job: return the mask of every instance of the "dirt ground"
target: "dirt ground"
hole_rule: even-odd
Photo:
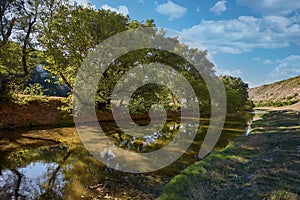
[[[47,97],[47,99],[42,99],[31,101],[25,104],[19,104],[11,102],[5,103],[0,103],[0,128],[7,128],[11,129],[23,127],[51,126],[59,123],[62,119],[66,119],[71,118],[61,111],[56,109],[62,105],[61,100],[63,98],[55,97]]]

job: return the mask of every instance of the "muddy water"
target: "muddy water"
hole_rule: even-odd
[[[176,161],[170,165],[156,172],[140,174],[132,174],[114,170],[109,168],[95,160],[83,146],[80,141],[74,127],[53,129],[37,130],[2,131],[0,135],[0,162],[0,196],[4,199],[115,199],[153,199],[159,196],[164,185],[174,176],[186,167],[199,160],[197,156],[199,150],[206,133],[209,123],[208,119],[200,119],[200,127],[194,141],[186,152]],[[143,138],[134,138],[118,129],[114,123],[108,122],[100,124],[107,135],[118,146],[130,151],[143,152],[150,152],[160,148],[172,140],[176,134],[176,130],[181,126],[188,132],[196,123],[195,119],[191,120],[188,124],[180,124],[179,120],[174,119],[167,122],[161,131],[156,132]],[[220,138],[215,148],[222,148],[235,138],[244,136],[249,124],[249,115],[230,119],[229,118],[226,122]],[[140,121],[138,123],[142,124],[147,122]]]

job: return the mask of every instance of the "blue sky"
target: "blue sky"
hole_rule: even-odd
[[[144,21],[147,19],[154,19],[157,27],[175,30],[191,38],[201,44],[204,49],[207,49],[218,73],[228,75],[239,76],[252,87],[257,86],[300,75],[300,0],[189,0],[159,0],[155,1],[145,0],[76,0],[79,3],[85,4],[90,3],[97,8],[110,9],[123,14],[129,14],[130,18],[140,21]]]

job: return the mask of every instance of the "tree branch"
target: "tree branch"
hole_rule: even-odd
[[[27,53],[28,55],[27,48],[28,44],[29,46],[30,39],[30,35],[32,31],[33,27],[36,22],[36,15],[33,21],[29,23],[28,30],[27,30],[25,38],[23,43],[22,50],[22,65],[24,73],[23,75],[24,77],[28,75],[29,73],[27,63]]]
[[[61,70],[61,66],[59,66],[58,69],[59,74],[61,78],[62,78],[64,82],[71,91],[73,91],[73,87],[68,81],[64,75]]]

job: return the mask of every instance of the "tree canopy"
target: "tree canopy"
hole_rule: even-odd
[[[155,26],[154,20],[148,19],[144,22],[140,22],[118,13],[108,10],[95,9],[89,6],[75,5],[66,0],[26,0],[8,0],[0,2],[0,102],[8,99],[16,84],[27,82],[31,78],[41,79],[37,74],[39,65],[53,77],[48,77],[48,81],[56,82],[67,86],[72,94],[77,73],[86,57],[100,44],[108,38],[127,30],[132,30],[143,27],[154,27],[154,34],[142,36],[172,44],[173,51],[183,55],[198,63],[202,71],[209,76],[216,77],[213,64],[207,59],[207,52],[192,48],[182,43],[176,38],[167,37],[164,30],[158,30]],[[200,109],[206,113],[210,113],[210,95],[203,79],[193,65],[183,58],[173,53],[156,48],[145,48],[122,55],[110,64],[99,83],[97,91],[96,101],[101,108],[110,104],[112,91],[115,85],[122,76],[133,67],[156,62],[170,66],[184,76],[192,86],[199,100]],[[168,88],[151,84],[140,88],[133,94],[131,104],[141,111],[147,111],[152,104],[159,103],[169,108],[178,106],[178,100]],[[228,109],[233,112],[243,110],[248,98],[247,86],[241,79],[229,77],[221,77],[226,86]],[[187,95],[186,95],[186,101],[196,101]],[[187,91],[181,91],[183,95]]]

